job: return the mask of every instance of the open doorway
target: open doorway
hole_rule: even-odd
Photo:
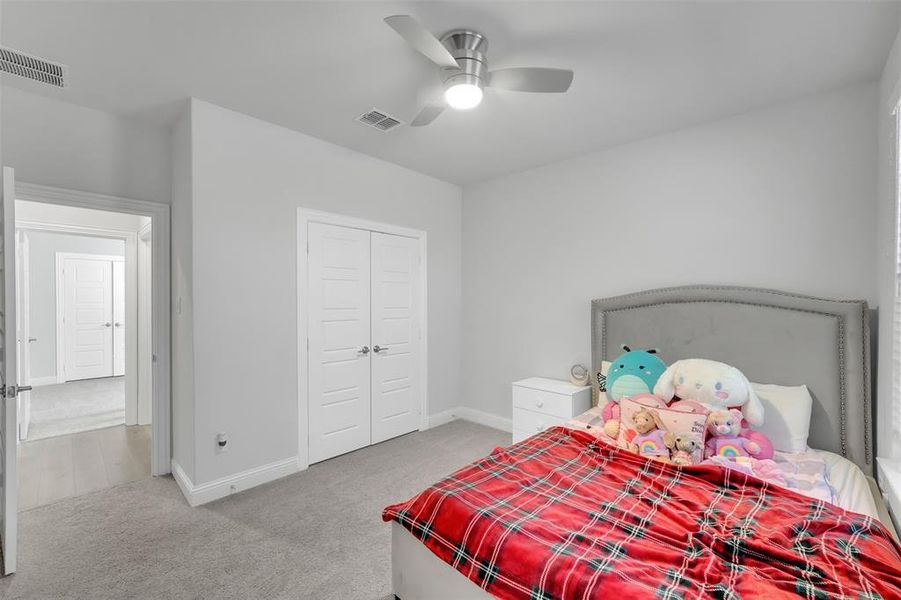
[[[19,506],[21,510],[151,476],[153,449],[153,295],[152,226],[151,217],[16,199],[17,298],[18,302],[17,326],[19,382],[34,389],[19,396]]]

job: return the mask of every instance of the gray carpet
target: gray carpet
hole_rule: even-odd
[[[511,441],[508,433],[460,421],[419,433],[415,433],[315,465],[306,471],[192,510],[188,506],[171,478],[152,478],[41,507],[20,514],[19,573],[0,580],[0,598],[116,598],[189,598],[280,599],[322,598],[375,600],[390,595],[390,529],[379,517],[384,505],[405,499],[459,467]]]
[[[125,377],[112,377],[77,381],[37,387],[31,393],[31,421],[28,433],[28,441],[110,427],[125,424]]]

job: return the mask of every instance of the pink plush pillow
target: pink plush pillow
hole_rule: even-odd
[[[643,408],[651,408],[657,412],[667,431],[676,434],[687,434],[696,435],[703,445],[705,437],[707,415],[702,406],[692,402],[684,401],[674,403],[671,407],[667,407],[664,401],[650,394],[642,394],[628,398],[624,398],[620,401],[621,421],[617,445],[622,448],[628,448],[630,443],[637,433],[631,417],[639,410]]]

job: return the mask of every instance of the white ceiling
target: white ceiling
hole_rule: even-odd
[[[67,63],[71,68],[71,88],[63,91],[47,89],[4,75],[4,83],[118,114],[166,123],[173,119],[185,97],[194,96],[456,183],[479,181],[808,94],[877,78],[898,28],[898,3],[632,2],[251,2],[235,3],[201,2],[3,2],[2,44]],[[436,70],[382,22],[384,15],[413,14],[435,33],[466,26],[488,35],[491,66],[564,66],[575,69],[574,85],[566,96],[489,91],[482,105],[471,112],[446,112],[428,128],[403,127],[384,134],[353,121],[356,116],[375,106],[408,121],[417,111],[417,96],[438,83]]]

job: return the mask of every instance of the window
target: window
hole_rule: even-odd
[[[895,232],[895,276],[893,318],[893,386],[891,418],[892,422],[892,433],[897,435],[901,434],[901,102],[894,111],[896,128],[895,151]]]

